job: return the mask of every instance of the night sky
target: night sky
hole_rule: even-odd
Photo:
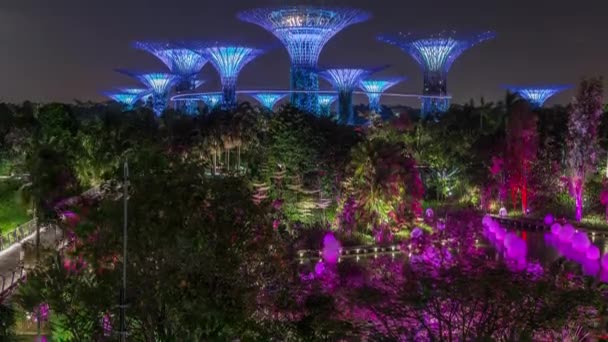
[[[276,46],[269,53],[260,57],[245,68],[239,79],[239,89],[267,89],[288,88],[289,59],[286,51],[271,34],[257,26],[241,22],[235,18],[236,11],[253,7],[286,3],[278,0],[222,0],[217,2],[204,0],[6,0],[0,4],[0,75],[0,101],[44,101],[103,100],[99,93],[117,86],[138,86],[137,82],[114,72],[114,68],[123,67],[139,69],[163,70],[162,64],[153,57],[130,47],[131,41],[141,39],[192,39],[237,41],[259,46]],[[423,75],[415,62],[398,48],[376,41],[378,33],[402,31],[424,31],[490,29],[497,32],[497,38],[465,52],[453,65],[448,80],[448,88],[457,103],[484,96],[488,101],[504,98],[503,84],[530,84],[577,83],[582,76],[608,75],[608,0],[508,0],[446,0],[424,1],[389,0],[325,0],[324,4],[356,7],[370,11],[374,15],[373,20],[347,28],[327,44],[321,55],[320,64],[329,66],[390,65],[380,76],[409,76],[409,81],[395,87],[394,92],[421,92]],[[201,78],[210,81],[200,89],[214,92],[219,85],[218,76],[209,63],[203,70]],[[550,100],[548,104],[569,102],[575,91],[571,90]],[[417,101],[409,100],[403,104],[418,105]]]

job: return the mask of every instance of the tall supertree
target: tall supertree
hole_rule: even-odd
[[[148,52],[155,56],[167,66],[172,74],[178,75],[181,79],[176,84],[176,92],[183,92],[192,91],[197,88],[197,75],[208,61],[208,60],[202,52],[203,46],[199,43],[181,43],[150,41],[139,41],[134,43],[134,47]],[[189,114],[197,114],[197,109],[196,102],[192,101],[185,101],[185,111]]]
[[[289,94],[287,93],[274,93],[263,92],[259,93],[255,93],[250,95],[253,97],[259,102],[267,109],[270,111],[272,111],[276,103]]]
[[[139,99],[143,96],[149,92],[145,89],[135,88],[123,88],[125,89],[120,89],[106,92],[102,93],[109,98],[124,105],[126,110],[132,110]]]
[[[338,96],[333,94],[319,94],[318,96],[318,100],[320,108],[320,116],[330,117],[331,113],[331,107],[333,103],[337,100]]]
[[[517,94],[522,98],[526,100],[530,103],[532,107],[536,109],[541,108],[548,99],[556,94],[560,92],[571,88],[571,85],[551,85],[547,86],[530,86],[532,87],[507,86],[506,88],[513,93]]]
[[[377,114],[381,112],[380,98],[385,91],[395,85],[405,80],[405,78],[401,78],[365,80],[360,82],[359,87],[365,91],[368,97],[369,101],[369,109]]]
[[[484,41],[494,38],[495,34],[492,32],[485,32],[477,34],[465,36],[456,34],[456,32],[451,31],[432,35],[426,35],[406,34],[400,33],[396,35],[390,36],[385,35],[378,38],[379,40],[399,47],[407,53],[410,54],[423,69],[424,73],[424,78],[423,95],[429,95],[429,97],[422,97],[422,105],[421,112],[423,116],[433,113],[440,113],[448,110],[450,103],[449,98],[442,98],[442,96],[447,96],[447,75],[454,61],[466,50]]]
[[[177,75],[168,73],[151,72],[142,72],[120,69],[115,70],[138,80],[148,88],[152,92],[153,102],[153,110],[158,116],[166,109],[168,97],[171,87],[181,78]]]
[[[222,108],[226,110],[234,109],[237,105],[236,92],[236,85],[239,74],[243,67],[264,52],[261,50],[243,46],[225,45],[211,46],[205,49],[204,53],[208,58],[220,75],[222,86],[223,99],[222,100]]]
[[[379,69],[346,68],[345,68],[341,69],[326,69],[319,74],[329,82],[330,82],[338,93],[339,102],[338,115],[340,122],[345,123],[348,125],[355,125],[355,120],[352,99],[354,89],[359,85],[360,81]]]
[[[244,21],[259,25],[276,36],[285,46],[291,58],[291,67],[290,88],[293,92],[290,101],[299,109],[313,113],[318,113],[319,107],[317,92],[319,88],[317,65],[320,53],[326,43],[340,31],[351,25],[365,21],[371,17],[369,13],[356,9],[306,6],[285,6],[287,7],[261,8],[244,11],[238,14],[238,18]]]

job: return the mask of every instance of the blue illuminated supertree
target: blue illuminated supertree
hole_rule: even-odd
[[[365,91],[368,97],[369,101],[369,109],[377,114],[381,112],[380,98],[385,91],[395,85],[405,80],[405,78],[401,78],[383,79],[368,80],[364,80],[360,82],[359,87]]]
[[[551,97],[560,92],[572,88],[568,85],[550,85],[548,86],[525,86],[521,87],[515,86],[507,86],[506,88],[510,91],[517,94],[522,98],[526,100],[535,108],[541,108],[546,101]]]
[[[326,69],[319,74],[329,81],[338,92],[339,103],[338,110],[338,115],[339,121],[348,125],[355,125],[355,120],[352,99],[354,89],[357,87],[360,81],[379,69],[346,68],[345,68],[343,69]]]
[[[135,88],[122,88],[124,89],[113,90],[115,91],[104,92],[103,94],[109,98],[124,105],[126,110],[132,110],[139,99],[143,96],[149,92],[145,89]]]
[[[495,34],[492,32],[485,32],[478,34],[467,36],[459,36],[454,31],[427,36],[400,33],[394,36],[380,36],[379,40],[399,47],[414,58],[424,70],[424,80],[423,95],[429,95],[434,97],[423,97],[421,111],[423,116],[433,113],[439,113],[447,111],[450,104],[449,99],[445,98],[438,98],[433,96],[447,96],[447,75],[454,61],[466,50],[484,41],[494,38]]]
[[[291,74],[290,88],[293,92],[291,98],[292,104],[302,110],[318,114],[319,107],[317,95],[319,84],[317,70],[317,65],[320,53],[326,43],[339,32],[348,26],[370,19],[370,14],[356,9],[306,6],[289,6],[284,7],[251,9],[238,14],[238,18],[244,21],[259,25],[276,36],[285,46],[291,58]]]
[[[236,83],[240,72],[244,66],[262,53],[262,50],[241,46],[220,45],[209,47],[205,49],[204,53],[220,75],[222,86],[223,99],[222,100],[222,109],[229,110],[235,108],[237,104],[236,93]]]
[[[206,95],[201,95],[200,98],[205,104],[207,107],[210,112],[214,109],[221,103],[222,99],[222,95],[220,94],[210,94]]]
[[[149,72],[140,72],[121,69],[117,69],[116,71],[132,77],[138,80],[148,88],[152,92],[153,102],[153,110],[158,116],[166,109],[168,96],[171,88],[175,83],[179,81],[180,77],[177,75],[167,73]]]
[[[161,42],[155,41],[147,42],[139,41],[134,43],[134,47],[151,53],[164,63],[169,69],[172,74],[178,75],[180,79],[176,86],[176,92],[182,92],[191,91],[196,89],[196,76],[208,61],[202,52],[203,46],[199,43],[185,43]],[[185,111],[189,114],[197,114],[196,102],[190,101],[185,101]]]
[[[287,96],[287,93],[255,93],[250,95],[253,97],[259,102],[267,109],[271,111],[272,111],[276,103],[282,99],[286,96]]]
[[[329,117],[331,114],[331,107],[338,97],[337,95],[331,94],[322,94],[318,95],[318,100],[320,108],[320,116],[324,116]]]

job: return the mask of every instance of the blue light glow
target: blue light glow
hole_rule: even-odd
[[[137,102],[141,95],[139,94],[120,92],[106,92],[105,95],[115,101],[121,103],[127,107],[129,109],[131,109],[136,102]]]
[[[156,114],[159,115],[166,109],[167,103],[167,99],[171,86],[181,79],[178,75],[166,73],[154,73],[138,72],[118,69],[117,71],[130,76],[138,80],[149,88],[152,93],[153,99],[153,109]]]
[[[310,91],[310,93],[293,93],[291,101],[295,106],[303,110],[314,112],[318,111],[318,103],[316,91],[318,91],[318,78],[315,72],[321,51],[327,42],[339,32],[348,26],[368,20],[371,16],[366,12],[357,9],[304,6],[289,6],[273,8],[262,8],[245,11],[238,14],[239,19],[260,26],[275,35],[283,44],[288,51],[291,59],[291,90],[304,91]]]
[[[322,95],[318,95],[318,99],[320,107],[320,115],[329,117],[331,113],[331,108],[332,104],[336,101],[338,97],[337,95],[333,95],[321,94]]]
[[[210,110],[215,108],[221,103],[222,99],[222,95],[220,94],[215,94],[211,95],[204,95],[200,96],[200,98]]]
[[[361,81],[359,85],[361,89],[363,89],[368,97],[369,101],[369,109],[379,114],[381,111],[380,99],[382,94],[388,89],[406,79],[404,78],[393,78],[395,79],[373,80],[365,80]]]
[[[286,96],[287,96],[287,93],[260,93],[258,94],[252,94],[251,96],[253,97],[259,102],[266,108],[271,111],[272,111],[276,103],[282,99]]]
[[[523,87],[507,87],[507,89],[514,93],[516,93],[521,97],[528,101],[534,108],[538,108],[542,107],[547,100],[551,97],[562,91],[572,88],[568,85],[554,85],[552,86]]]
[[[196,89],[200,87],[204,84],[206,83],[206,81],[197,79],[197,80],[194,81],[194,89]]]
[[[353,107],[352,104],[352,98],[353,92],[362,79],[366,77],[377,70],[373,70],[354,68],[346,68],[342,69],[326,69],[319,74],[334,86],[333,87],[339,92],[339,107],[338,114],[340,121],[349,125],[354,125],[355,120]]]
[[[240,72],[245,65],[262,53],[261,50],[240,46],[216,46],[205,49],[205,53],[220,75],[223,90],[223,102],[222,107],[225,109],[231,109],[236,107],[236,83]]]
[[[181,46],[175,43],[159,42],[135,42],[135,47],[139,49],[144,50],[154,55],[166,65],[172,73],[176,74],[182,77],[189,77],[199,72],[204,67],[208,60],[201,52],[186,46]]]
[[[458,36],[456,32],[450,31],[428,36],[422,36],[411,34],[404,34],[400,33],[395,36],[382,36],[378,37],[379,40],[399,47],[417,61],[424,71],[424,82],[423,95],[443,96],[447,95],[447,74],[455,60],[464,52],[470,48],[480,43],[495,38],[494,32],[485,32],[469,36]],[[425,116],[428,114],[436,112],[443,112],[449,108],[449,100],[423,98],[422,115]]]

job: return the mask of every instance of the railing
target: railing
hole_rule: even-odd
[[[0,274],[0,303],[2,303],[6,298],[10,296],[10,295],[25,278],[26,274],[24,267],[21,266],[16,269],[11,271],[10,275]]]
[[[5,235],[0,235],[0,251],[7,249],[13,245],[20,242],[28,236],[35,232],[36,228],[36,219],[33,219],[19,226],[13,230],[4,234]]]

